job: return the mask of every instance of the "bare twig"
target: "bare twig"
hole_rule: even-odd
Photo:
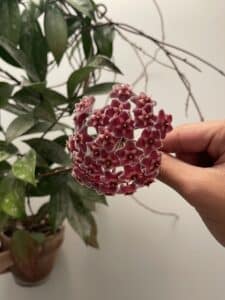
[[[192,101],[197,111],[201,121],[204,121],[204,117],[201,111],[197,101],[195,97],[192,92],[190,84],[186,76],[181,72],[176,63],[170,54],[171,53],[166,52],[166,54],[168,58],[171,62],[175,69],[179,77],[183,83],[188,92],[189,96],[189,97]]]
[[[139,200],[138,199],[138,198],[133,195],[131,197],[138,205],[142,207],[146,210],[154,214],[161,215],[159,216],[173,217],[175,220],[176,223],[179,219],[179,215],[175,214],[177,213],[168,212],[164,212],[151,208],[143,203]]]
[[[178,60],[179,60],[188,65],[194,69],[199,72],[202,72],[200,68],[199,67],[195,65],[186,58],[183,58],[178,55],[174,54],[175,53],[170,53],[170,55]]]
[[[155,62],[157,61],[157,58],[160,51],[161,50],[159,46],[158,46],[152,58],[151,59],[145,66],[145,70],[144,69],[143,71],[138,77],[133,84],[134,87],[145,75],[145,71],[146,70],[147,73],[148,68]],[[162,41],[165,41],[166,36],[165,31],[165,27],[163,15],[160,7],[157,1],[158,0],[152,0],[154,5],[155,6],[158,13],[160,19],[161,37]]]
[[[174,69],[184,85],[190,96],[190,98],[193,102],[194,105],[198,113],[200,120],[203,121],[204,119],[203,115],[201,111],[197,101],[193,93],[189,84],[187,84],[187,79],[185,75],[181,71],[177,65],[174,59],[171,54],[164,45],[162,41],[162,43],[158,40],[140,30],[135,28],[135,27],[122,23],[114,23],[115,26],[119,26],[119,28],[132,33],[136,35],[140,35],[148,39],[158,46],[160,47],[160,48],[169,60]]]
[[[160,45],[162,50],[164,49],[165,52],[165,50],[170,53],[172,52],[165,48],[166,47],[172,48],[180,52],[184,53],[193,58],[194,58],[199,61],[211,68],[220,74],[225,77],[225,73],[224,71],[208,61],[193,53],[180,47],[161,41],[158,39],[132,26],[125,23],[112,22],[111,24],[120,28],[126,31],[136,35],[142,36],[148,39],[157,45]]]
[[[151,61],[147,63],[147,65],[151,62],[152,62],[152,59],[155,59],[155,62],[164,67],[174,70],[174,68],[170,66],[170,65],[163,62],[154,57],[154,55],[149,54],[147,51],[142,48],[132,41],[120,31],[121,30],[116,29],[117,32],[121,38],[132,46],[134,47],[141,53],[145,56],[150,58],[151,60]],[[142,75],[143,77],[143,74]]]

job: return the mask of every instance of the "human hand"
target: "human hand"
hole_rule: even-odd
[[[225,121],[216,121],[214,122],[205,122],[197,124],[186,125],[176,128],[170,133],[167,136],[164,143],[163,153],[159,179],[174,189],[184,197],[197,211],[213,236],[225,247]],[[175,157],[165,153],[176,153]]]

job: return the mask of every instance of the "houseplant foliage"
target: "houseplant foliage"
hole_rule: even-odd
[[[47,236],[58,232],[66,219],[87,245],[98,248],[96,224],[93,215],[96,203],[106,204],[106,198],[91,190],[80,185],[73,179],[68,171],[71,161],[66,149],[66,143],[67,137],[71,130],[69,126],[61,122],[62,117],[72,113],[75,103],[79,101],[84,93],[98,93],[107,92],[112,86],[112,82],[98,84],[96,78],[102,68],[115,73],[121,73],[119,69],[111,60],[113,49],[114,29],[112,25],[104,26],[90,30],[90,23],[97,24],[99,21],[96,13],[97,7],[93,1],[31,1],[5,0],[0,2],[0,57],[2,62],[0,68],[1,77],[0,88],[0,106],[2,110],[12,113],[15,117],[6,129],[1,125],[0,156],[0,223],[1,231],[9,233],[12,238],[11,250],[16,261],[23,251],[25,263],[31,263],[38,255],[33,243],[43,243]],[[77,66],[68,76],[66,96],[48,87],[48,74],[51,68],[56,66],[60,69],[61,61],[67,56],[73,57],[77,51],[81,52]],[[46,196],[48,200],[37,212],[32,210],[32,198]],[[13,72],[8,73],[8,65],[22,72],[21,78],[17,78]],[[16,144],[18,140],[27,146],[27,151],[21,152]],[[57,133],[56,139],[48,138],[51,132]]]
[[[107,205],[105,197],[75,181],[71,174],[71,159],[66,148],[66,142],[73,129],[62,121],[65,116],[71,116],[75,105],[85,95],[103,94],[110,91],[115,82],[101,82],[102,71],[109,71],[115,74],[122,74],[119,68],[113,61],[115,34],[119,36],[140,55],[151,58],[152,62],[160,63],[177,73],[188,93],[187,105],[191,99],[202,121],[203,116],[191,88],[190,82],[176,62],[183,63],[199,71],[199,67],[189,60],[194,59],[210,67],[224,76],[224,72],[212,64],[198,56],[184,49],[164,42],[164,33],[161,40],[151,36],[136,28],[127,24],[114,22],[107,17],[107,11],[106,7],[91,0],[5,0],[0,3],[0,109],[14,115],[13,121],[6,127],[3,121],[0,127],[0,232],[6,232],[11,239],[11,250],[14,261],[22,260],[24,264],[32,265],[38,258],[39,252],[35,249],[43,244],[48,236],[59,233],[65,218],[88,246],[98,247],[96,224],[93,215],[97,203]],[[56,67],[59,73],[62,66],[62,62],[67,60],[71,67],[71,73],[64,84],[67,90],[63,94],[49,85],[49,75],[52,69]],[[125,34],[142,37],[148,40],[157,47],[156,52],[152,55],[140,47]],[[32,204],[37,198],[45,196],[47,200],[38,211],[33,211]],[[159,61],[157,55],[160,50],[164,55],[168,63]]]

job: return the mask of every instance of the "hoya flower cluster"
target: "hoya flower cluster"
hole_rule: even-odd
[[[110,103],[101,109],[94,109],[95,97],[85,97],[75,106],[74,117],[75,130],[73,135],[69,139],[68,144],[68,148],[72,155],[73,163],[73,169],[72,174],[77,181],[105,195],[113,195],[117,193],[124,194],[133,194],[137,188],[150,185],[158,175],[160,165],[162,141],[171,129],[172,116],[167,114],[161,109],[158,114],[154,114],[154,107],[156,104],[150,97],[143,93],[136,95],[129,85],[122,84],[114,86],[110,96]]]

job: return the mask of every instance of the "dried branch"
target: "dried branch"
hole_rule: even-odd
[[[175,69],[179,77],[183,83],[187,90],[189,95],[188,99],[190,98],[192,101],[197,111],[201,121],[204,121],[204,117],[201,111],[197,101],[195,97],[192,92],[190,84],[187,78],[180,70],[177,65],[175,61],[170,54],[171,53],[166,52],[166,54],[168,58],[171,62]]]
[[[162,41],[165,41],[166,36],[165,31],[165,27],[163,15],[160,7],[157,1],[158,0],[152,0],[155,7],[158,13],[160,19],[161,37]],[[153,56],[149,62],[145,65],[145,70],[140,74],[133,84],[134,87],[145,75],[145,73],[144,71],[146,70],[147,73],[148,68],[155,62],[157,61],[157,58],[160,51],[161,50],[160,47],[157,47]]]
[[[187,84],[188,80],[181,70],[179,68],[173,56],[173,53],[167,49],[164,45],[164,42],[162,42],[147,34],[140,30],[135,28],[135,27],[122,23],[114,23],[114,26],[117,26],[124,31],[132,33],[136,35],[140,35],[150,40],[151,41],[160,48],[169,60],[172,66],[181,80],[186,89],[190,96],[191,101],[192,100],[195,107],[198,113],[200,120],[203,121],[204,119],[203,115],[198,104],[196,99],[191,89],[191,87],[188,83]],[[183,62],[187,64],[186,60],[182,60]],[[213,68],[215,69],[216,68],[217,70],[217,67]]]
[[[151,62],[153,58],[154,59],[156,63],[157,63],[162,66],[167,68],[170,69],[174,70],[174,68],[170,66],[170,65],[163,62],[154,57],[154,55],[149,54],[147,51],[142,48],[132,41],[126,36],[118,29],[116,29],[117,32],[122,39],[135,48],[141,53],[145,56],[149,58],[151,58]],[[147,66],[149,63],[148,61]],[[142,75],[143,77],[143,74]]]
[[[168,212],[164,212],[151,208],[143,203],[139,200],[133,195],[130,197],[140,206],[146,210],[154,214],[161,215],[159,216],[173,217],[175,220],[176,223],[179,219],[179,215],[175,214],[177,213]]]
[[[132,26],[125,23],[111,22],[112,25],[117,26],[122,29],[133,34],[140,36],[142,36],[149,40],[155,44],[159,46],[160,44],[160,48],[164,51],[166,51],[170,53],[171,55],[171,51],[165,48],[167,47],[172,48],[180,52],[184,53],[193,58],[194,58],[202,63],[206,65],[217,72],[221,75],[225,77],[225,73],[224,71],[208,61],[193,53],[180,47],[161,41],[158,39]]]
[[[199,72],[203,72],[202,71],[199,67],[195,65],[186,58],[183,58],[178,55],[174,54],[175,53],[170,53],[170,55],[178,60],[179,60],[186,64],[187,65],[188,65],[194,69]]]

